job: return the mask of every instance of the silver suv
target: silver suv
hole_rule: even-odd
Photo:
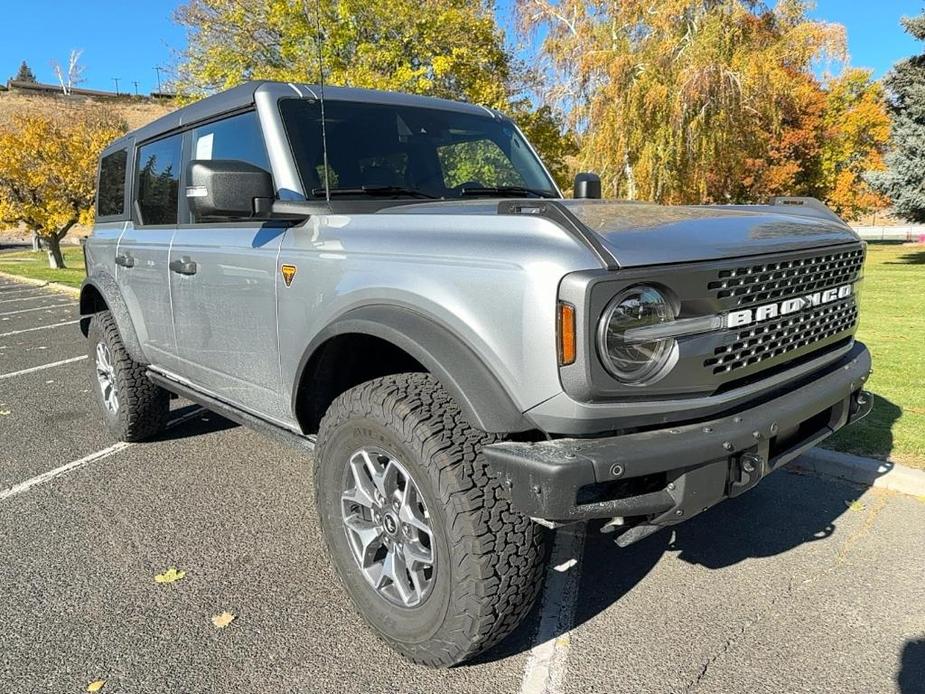
[[[96,229],[85,245],[87,273],[80,300],[94,386],[108,428],[123,441],[152,437],[165,426],[171,392],[313,453],[316,508],[333,562],[353,602],[378,635],[415,662],[444,667],[471,657],[507,636],[530,609],[542,578],[548,528],[595,519],[622,547],[750,489],[770,472],[870,410],[871,398],[861,389],[870,371],[869,351],[854,339],[865,248],[850,228],[814,199],[784,198],[765,206],[670,207],[600,200],[600,179],[589,173],[575,178],[575,199],[566,200],[516,124],[495,111],[469,104],[364,90],[301,85],[255,81],[185,107],[114,142],[101,154]]]

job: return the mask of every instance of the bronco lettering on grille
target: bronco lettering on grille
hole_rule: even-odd
[[[776,303],[763,305],[752,309],[747,309],[730,312],[726,318],[726,328],[732,328],[747,325],[798,312],[807,308],[829,303],[848,297],[853,293],[853,284],[847,284],[841,286]]]

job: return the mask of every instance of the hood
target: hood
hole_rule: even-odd
[[[562,204],[582,223],[598,236],[622,267],[688,262],[790,251],[858,241],[859,236],[849,227],[832,216],[810,215],[795,211],[785,213],[778,207],[763,206],[721,207],[668,206],[620,201],[562,200]]]
[[[558,199],[553,202],[564,207],[591,233],[595,234],[621,267],[669,264],[731,258],[783,252],[857,242],[859,238],[854,231],[823,207],[809,208],[782,206],[671,206],[615,200]],[[499,214],[499,199],[439,201],[401,205],[381,210],[380,214],[428,214],[474,216]],[[530,203],[538,200],[520,198],[509,202]]]

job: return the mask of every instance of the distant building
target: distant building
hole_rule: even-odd
[[[63,88],[57,84],[49,84],[32,81],[10,79],[6,85],[6,91],[43,96],[63,96]],[[148,96],[141,96],[137,97],[128,93],[118,93],[107,91],[86,89],[75,87],[69,88],[70,96],[74,96],[105,100],[112,99],[133,99],[137,98],[150,99],[172,99],[175,95],[157,92],[153,92]]]

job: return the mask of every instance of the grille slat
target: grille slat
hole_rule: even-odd
[[[864,259],[864,249],[857,248],[848,251],[834,252],[812,257],[785,260],[757,265],[748,265],[720,271],[715,280],[708,283],[708,291],[719,300],[734,300],[734,305],[740,307],[802,295],[854,282],[859,278]]]

